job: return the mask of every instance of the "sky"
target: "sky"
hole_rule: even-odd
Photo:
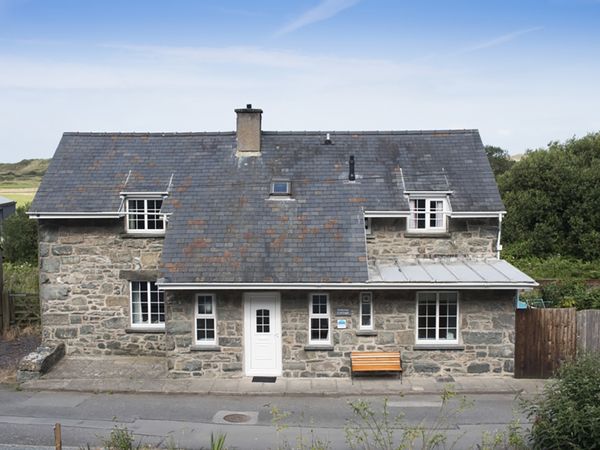
[[[51,158],[64,131],[232,131],[235,127],[234,109],[250,104],[263,109],[264,130],[393,130],[478,128],[485,144],[503,147],[513,154],[600,130],[600,0],[477,0],[286,0],[245,1],[209,0],[102,0],[0,0],[0,162],[14,162],[26,158]]]

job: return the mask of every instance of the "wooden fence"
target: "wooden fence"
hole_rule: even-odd
[[[577,348],[578,353],[595,352],[600,354],[600,310],[585,310],[577,312],[577,333],[578,337]]]
[[[577,314],[574,308],[555,309],[528,309],[516,311],[515,334],[515,378],[549,378],[563,362],[575,358],[577,349]]]
[[[577,354],[588,352],[600,352],[600,310],[593,310],[577,311],[573,308],[550,308],[546,309],[535,309],[517,310],[515,325],[515,378],[550,378],[563,362],[575,358]]]
[[[12,326],[22,326],[39,324],[41,316],[39,297],[38,293],[26,293],[4,292],[0,299],[0,334]]]

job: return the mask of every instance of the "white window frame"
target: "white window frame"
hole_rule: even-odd
[[[330,345],[331,341],[332,329],[330,317],[331,310],[330,309],[330,299],[328,293],[317,292],[313,292],[309,294],[309,303],[308,301],[309,315],[308,327],[309,345]],[[327,339],[312,339],[312,319],[327,319],[328,328]],[[325,296],[326,300],[326,314],[320,313],[313,313],[313,296]]]
[[[359,330],[374,330],[374,318],[373,301],[373,297],[372,292],[360,292],[359,297]],[[367,300],[370,305],[370,325],[363,325],[363,300]]]
[[[131,328],[148,328],[165,329],[165,321],[156,323],[151,323],[151,293],[154,292],[158,293],[159,305],[162,301],[163,307],[163,315],[166,315],[164,296],[164,291],[159,290],[154,281],[143,281],[131,280],[129,282],[130,304],[130,324]],[[133,316],[134,316],[133,297],[134,292],[133,283],[140,283],[140,285],[146,285],[147,293],[147,310],[148,320],[145,322],[140,322],[134,323]],[[152,290],[152,283],[155,287],[155,291]],[[142,314],[140,310],[140,315]]]
[[[213,293],[197,293],[195,297],[195,302],[194,306],[195,310],[194,319],[194,341],[196,345],[203,346],[216,346],[218,341],[218,326],[216,308],[216,295]],[[198,319],[210,319],[214,320],[214,338],[210,340],[198,340]],[[212,302],[211,314],[199,314],[198,309],[198,303],[200,297],[210,297]]]
[[[415,329],[415,340],[416,344],[433,344],[442,346],[445,345],[455,345],[459,343],[460,325],[460,300],[458,291],[418,291],[416,295]],[[435,294],[436,298],[436,302],[435,339],[427,339],[419,338],[419,304],[420,300],[419,296],[422,294]],[[440,294],[455,294],[456,298],[456,335],[454,339],[440,339],[439,336],[440,326],[439,322],[440,316],[439,312],[440,300]]]
[[[443,233],[447,231],[447,219],[449,211],[447,199],[442,197],[416,196],[409,196],[409,203],[410,215],[407,220],[407,231],[411,233]],[[431,214],[441,214],[442,218],[442,222],[441,226],[431,226]],[[417,228],[417,214],[425,214],[425,228]],[[413,202],[421,201],[425,201],[425,209],[418,211],[414,209]],[[431,202],[441,202],[442,206],[442,210],[431,210]]]
[[[125,229],[128,234],[144,234],[165,235],[167,224],[167,215],[163,213],[148,213],[148,201],[159,201],[164,202],[164,196],[127,196],[124,200],[126,213],[125,222]],[[148,215],[157,215],[162,217],[163,227],[162,229],[148,229]],[[138,229],[130,228],[129,218],[134,215],[143,215],[144,219],[144,229]],[[144,201],[144,208],[143,212],[131,212],[129,204],[130,201]],[[162,203],[161,208],[162,210]]]

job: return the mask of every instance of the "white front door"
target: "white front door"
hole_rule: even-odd
[[[244,293],[244,311],[245,315],[244,328],[245,340],[244,344],[245,350],[245,371],[247,376],[280,376],[282,372],[282,352],[280,306],[280,294],[275,292]]]

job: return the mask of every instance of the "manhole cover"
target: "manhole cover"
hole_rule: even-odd
[[[221,410],[217,411],[213,417],[213,423],[227,425],[227,424],[248,425],[253,425],[257,424],[258,420],[258,411],[241,411]]]
[[[223,420],[230,423],[243,423],[251,421],[251,417],[244,414],[234,413],[232,414],[228,414],[224,416],[223,415]]]

